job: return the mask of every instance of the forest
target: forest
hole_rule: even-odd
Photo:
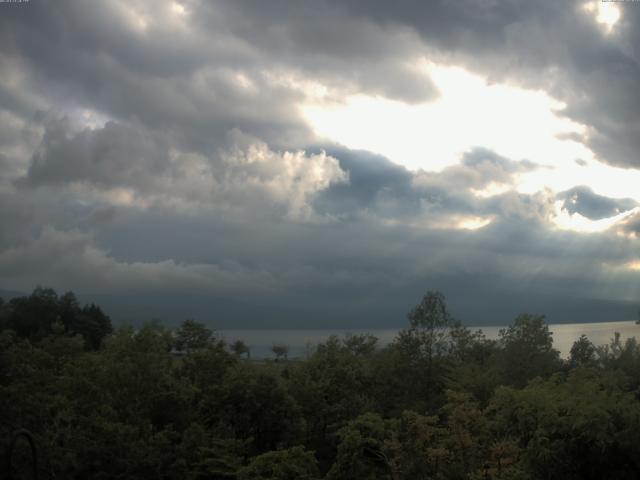
[[[640,346],[633,337],[623,342],[617,334],[608,345],[595,346],[584,336],[577,340],[566,360],[554,349],[552,336],[542,315],[521,314],[494,341],[461,325],[449,314],[443,294],[429,290],[407,316],[407,324],[390,345],[381,347],[373,335],[334,336],[314,348],[306,358],[288,358],[283,348],[273,359],[255,359],[241,340],[229,345],[204,324],[189,319],[173,330],[153,320],[137,328],[121,325],[116,328],[98,305],[80,305],[75,295],[38,287],[30,295],[0,302],[0,449],[7,454],[0,477],[54,479],[316,480],[527,479],[640,479]],[[27,439],[34,440],[34,456]]]

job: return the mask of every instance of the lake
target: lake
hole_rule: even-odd
[[[252,358],[264,358],[275,357],[270,348],[277,343],[289,345],[289,358],[305,357],[313,351],[314,346],[326,340],[330,335],[335,334],[341,337],[348,333],[356,334],[369,333],[379,338],[379,346],[388,345],[395,337],[400,329],[389,328],[385,329],[253,329],[239,330],[227,329],[217,331],[228,343],[238,339],[242,340],[250,347]],[[619,322],[556,324],[550,324],[549,328],[553,334],[554,348],[558,349],[563,357],[568,357],[573,342],[584,334],[597,346],[609,343],[615,332],[619,332],[622,339],[638,335],[640,331],[640,325],[636,325],[634,321],[621,321]],[[496,339],[500,330],[506,326],[485,326],[481,327],[469,327],[473,330],[481,329],[488,338]]]

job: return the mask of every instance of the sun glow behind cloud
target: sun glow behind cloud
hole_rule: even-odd
[[[625,265],[629,270],[640,271],[640,261],[633,261],[635,262],[630,262]]]
[[[533,91],[502,84],[491,84],[485,79],[461,68],[425,63],[424,70],[438,88],[439,96],[432,102],[409,104],[377,96],[353,95],[340,102],[327,100],[328,96],[308,96],[311,100],[301,108],[304,116],[317,135],[343,144],[350,148],[368,150],[385,156],[395,162],[413,170],[439,171],[448,166],[458,164],[464,153],[476,147],[486,148],[513,160],[529,160],[540,167],[514,176],[514,185],[490,185],[485,189],[472,192],[479,197],[490,197],[512,189],[527,194],[548,190],[559,192],[581,185],[588,185],[595,193],[615,198],[627,197],[640,201],[640,171],[613,167],[599,160],[585,144],[589,133],[588,128],[561,115],[565,106],[542,91]],[[625,218],[626,214],[595,221],[557,208],[555,223],[558,228],[587,232],[601,232]]]
[[[183,16],[187,14],[186,9],[184,5],[180,3],[176,2],[171,3],[171,9],[174,14],[179,16]]]
[[[582,8],[586,12],[593,15],[596,22],[603,26],[604,31],[608,34],[612,32],[614,27],[620,19],[621,15],[619,7],[612,2],[596,0],[584,4]]]
[[[460,219],[457,223],[457,228],[461,229],[472,230],[476,230],[488,226],[492,222],[492,218],[474,217],[466,217]]]
[[[549,161],[550,151],[556,156],[575,158],[588,155],[588,151],[579,142],[557,138],[561,135],[584,133],[584,127],[555,113],[565,107],[542,91],[529,91],[505,85],[490,85],[482,78],[459,68],[424,63],[425,73],[432,78],[440,93],[439,97],[433,102],[412,105],[384,98],[361,95],[350,96],[341,103],[332,104],[317,102],[303,106],[302,112],[317,134],[342,143],[349,147],[374,151],[412,169],[438,170],[458,162],[462,153],[476,146],[483,146],[510,158],[520,159],[525,158],[541,163]]]
[[[392,226],[403,225],[418,229],[431,230],[431,229],[442,230],[464,230],[473,231],[481,229],[491,224],[495,220],[494,216],[489,216],[485,217],[470,215],[456,215],[458,214],[434,219],[422,219],[418,221],[407,221],[390,218],[381,219],[381,223],[388,226]]]
[[[567,210],[562,207],[563,203],[562,200],[554,203],[555,211],[555,216],[553,220],[557,228],[564,230],[568,230],[587,233],[591,233],[604,232],[620,222],[632,216],[640,211],[640,208],[635,208],[611,217],[597,220],[591,220],[578,213],[570,214]]]

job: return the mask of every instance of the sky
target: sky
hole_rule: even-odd
[[[640,295],[640,2],[481,0],[452,1],[260,0],[104,0],[30,1],[0,5],[0,290],[26,292],[40,284],[102,302],[116,320],[196,318],[219,327],[281,327],[322,328],[403,325],[407,312],[427,290],[442,290],[456,316],[466,324],[505,325],[519,312],[544,313],[552,323],[636,319]]]

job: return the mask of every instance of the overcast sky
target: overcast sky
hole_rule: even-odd
[[[442,290],[461,319],[468,323],[501,324],[520,310],[547,313],[551,321],[632,320],[640,295],[640,3],[511,0],[289,1],[34,0],[0,6],[0,289],[29,292],[36,284],[112,299],[128,299],[130,309],[147,302],[142,316],[193,315],[221,326],[296,324],[309,327],[402,324],[405,313],[426,290]]]

